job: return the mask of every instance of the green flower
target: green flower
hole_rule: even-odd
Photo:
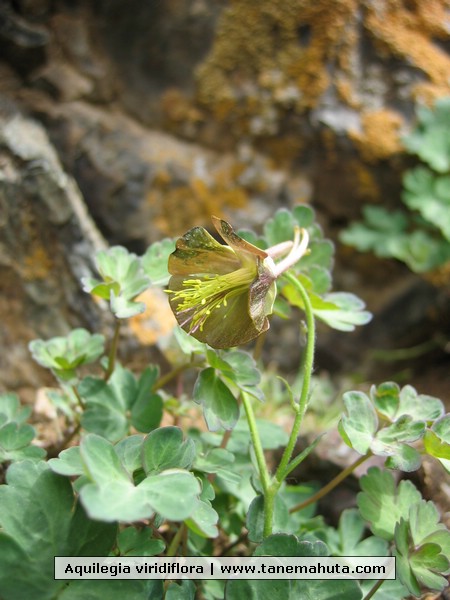
[[[170,304],[180,326],[195,338],[215,348],[226,348],[248,343],[270,327],[267,316],[271,314],[276,294],[276,277],[294,263],[286,260],[296,251],[296,261],[305,252],[307,244],[307,234],[305,230],[300,244],[300,231],[295,240],[264,251],[247,242],[237,235],[226,221],[212,216],[214,227],[228,245],[219,244],[202,226],[193,228],[177,241],[176,249],[169,257],[168,269],[171,276],[168,292]],[[289,255],[277,266],[274,262],[273,257],[290,250]],[[298,250],[301,245],[302,252],[298,257]]]

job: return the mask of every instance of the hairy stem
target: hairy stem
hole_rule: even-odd
[[[289,512],[292,513],[299,511],[314,503],[326,495],[338,485],[360,465],[368,459],[373,454],[369,452],[365,455],[360,457],[340,473],[326,485],[315,493],[315,494],[303,502],[291,508]]]
[[[303,380],[300,398],[294,421],[293,427],[286,447],[275,475],[275,478],[280,486],[286,476],[288,465],[291,459],[307,407],[310,391],[310,384],[313,368],[315,341],[315,323],[311,303],[308,295],[305,289],[298,279],[293,274],[286,272],[283,277],[298,290],[303,302],[305,313],[307,329],[307,339],[304,359],[303,376]]]

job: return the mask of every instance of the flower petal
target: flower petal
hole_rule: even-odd
[[[192,332],[192,318],[202,306],[195,306],[190,310],[178,311],[178,305],[183,301],[171,294],[168,299],[179,324],[186,332],[191,334],[194,338],[215,348],[227,348],[246,343],[253,339],[268,328],[268,320],[262,324],[262,328],[256,326],[249,313],[249,288],[242,293],[228,300],[226,305],[222,305],[212,310],[205,321],[203,329],[198,328]],[[183,290],[184,277],[175,277],[169,281],[169,289],[175,291]]]
[[[275,279],[261,264],[258,270],[258,276],[250,287],[249,302],[248,310],[256,329],[262,332],[269,328],[267,316],[272,313],[277,290],[276,286]]]
[[[181,275],[222,274],[229,273],[237,269],[241,266],[241,262],[235,252],[229,247],[223,245],[218,242],[202,227],[194,227],[176,241],[176,250],[169,256],[168,269],[170,274],[176,276]]]
[[[224,220],[214,216],[211,217],[211,218],[215,227],[219,234],[236,253],[238,256],[242,256],[242,253],[245,253],[247,259],[251,257],[254,262],[256,256],[263,260],[268,257],[267,253],[259,248],[248,242],[235,233],[231,225]]]

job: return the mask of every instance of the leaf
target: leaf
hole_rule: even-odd
[[[339,424],[339,431],[346,444],[353,448],[362,455],[366,454],[370,448],[378,427],[378,419],[372,404],[367,396],[363,392],[354,391],[343,394],[343,400],[348,414],[343,415]]]
[[[152,537],[152,530],[149,528],[137,529],[131,526],[122,530],[117,537],[117,543],[119,550],[121,556],[154,556],[163,552],[166,546],[163,540]]]
[[[321,320],[333,328],[342,331],[353,331],[356,325],[363,325],[370,321],[371,317],[371,313],[363,310],[365,306],[364,302],[354,295],[346,292],[339,292],[326,294],[323,298],[312,292],[308,292],[309,297],[314,315]],[[295,286],[288,284],[282,290],[282,292],[291,304],[299,307],[304,310],[304,304],[300,294]]]
[[[421,453],[415,448],[402,443],[397,445],[391,446],[391,451],[395,452],[386,459],[385,466],[390,469],[394,469],[406,472],[411,472],[420,468],[422,460]]]
[[[425,431],[425,423],[420,421],[414,421],[412,417],[408,415],[403,415],[390,425],[382,429],[378,432],[372,445],[372,449],[375,454],[390,454],[393,447],[400,442],[413,442],[422,438]]]
[[[195,460],[196,452],[195,444],[193,440],[188,438],[183,442],[183,433],[180,428],[171,426],[157,429],[152,432],[146,437],[142,446],[142,460],[145,471],[147,475],[156,473],[173,468],[189,469]]]
[[[31,407],[21,407],[19,397],[14,393],[4,393],[0,395],[0,426],[9,422],[14,422],[18,424],[23,424],[31,414],[32,410]]]
[[[150,281],[144,272],[137,256],[120,246],[114,246],[105,251],[101,251],[96,254],[96,260],[97,268],[102,279],[82,278],[83,290],[110,301],[112,311],[117,318],[128,318],[145,311],[145,304],[133,301],[139,294],[149,287]]]
[[[84,507],[91,518],[106,521],[120,521],[131,522],[149,518],[157,511],[163,518],[174,520],[183,520],[189,517],[197,504],[200,488],[197,479],[189,472],[179,469],[172,469],[144,478],[136,487],[112,444],[102,437],[89,433],[82,441],[80,447],[81,456],[85,470],[88,474],[90,481],[81,486],[80,497]]]
[[[84,467],[81,459],[79,446],[75,446],[62,451],[57,458],[51,459],[47,462],[52,471],[60,475],[71,476],[80,475],[84,474]]]
[[[192,580],[182,580],[181,583],[182,584],[172,583],[168,586],[165,597],[165,600],[195,600],[196,594],[196,586]]]
[[[404,202],[410,209],[418,211],[424,219],[438,229],[446,240],[450,241],[450,175],[444,175],[438,176],[430,170],[423,167],[417,167],[406,173],[403,180],[405,188],[402,197]]]
[[[193,397],[196,402],[202,405],[205,419],[209,430],[215,431],[223,427],[224,429],[229,430],[233,429],[239,418],[239,409],[237,401],[229,389],[225,384],[217,375],[214,369],[210,367],[201,371],[194,386]]]
[[[363,491],[357,495],[357,503],[362,517],[369,522],[372,533],[390,542],[394,537],[395,527],[401,518],[407,518],[410,506],[421,499],[420,493],[410,481],[404,480],[396,487],[392,474],[388,471],[382,471],[375,467],[371,467],[361,479],[360,484]]]
[[[79,394],[85,400],[86,408],[81,419],[83,428],[87,431],[101,435],[112,441],[117,441],[123,438],[128,432],[132,424],[137,430],[146,432],[158,426],[162,417],[162,398],[151,391],[159,372],[156,366],[148,367],[137,382],[131,371],[117,366],[109,380],[92,377],[85,377],[78,387]]]
[[[117,455],[128,473],[132,474],[139,469],[142,468],[141,452],[144,439],[143,435],[133,435],[125,438],[117,443],[114,448]]]
[[[159,367],[152,365],[144,370],[138,382],[136,394],[132,404],[131,413],[131,423],[138,431],[147,433],[157,428],[161,423],[163,412],[163,400],[159,394],[152,392],[152,389],[156,382],[159,375]]]
[[[185,522],[186,524],[193,532],[202,537],[209,538],[215,538],[220,534],[217,525],[219,519],[219,515],[209,502],[201,500],[192,514]]]
[[[449,132],[450,104],[448,98],[443,97],[437,100],[432,110],[421,106],[418,111],[419,123],[416,129],[409,135],[403,138],[404,145],[413,153],[416,154],[436,171],[444,173],[449,171],[450,167],[450,153]]]
[[[274,598],[282,598],[288,600],[308,599],[321,600],[361,600],[362,594],[357,581],[334,580],[227,580],[225,600],[240,600],[244,598],[255,598],[259,600],[274,600]],[[254,556],[329,556],[328,549],[322,541],[313,543],[306,541],[299,542],[297,536],[278,534],[269,536],[255,549]]]
[[[395,528],[395,542],[396,546],[394,552],[397,558],[398,566],[398,574],[403,583],[407,586],[410,592],[416,595],[420,592],[420,584],[434,590],[442,591],[447,585],[447,579],[442,576],[448,574],[450,565],[449,559],[450,553],[450,533],[443,524],[439,523],[439,515],[434,503],[421,500],[410,506],[408,518],[402,518]]]
[[[164,580],[118,580],[72,580],[58,597],[58,600],[103,600],[113,598],[123,598],[127,600],[141,600],[145,599],[158,600],[162,599],[164,594],[163,588]]]
[[[222,374],[230,381],[236,384],[240,389],[261,401],[265,398],[262,391],[258,386],[261,379],[260,373],[253,358],[247,352],[237,350],[221,354],[220,361],[215,365],[210,362],[211,366],[221,370]]]
[[[53,600],[66,585],[64,581],[54,581],[53,576],[53,559],[55,555],[80,556],[90,556],[107,555],[111,549],[116,535],[116,524],[107,524],[90,521],[80,506],[76,504],[74,509],[74,496],[69,480],[53,473],[43,461],[36,463],[29,461],[23,461],[10,466],[7,473],[7,485],[0,486],[0,502],[2,509],[0,516],[0,586],[3,600],[16,600],[20,598],[33,598],[33,600]]]
[[[94,362],[104,353],[104,336],[97,334],[91,334],[85,329],[79,328],[71,331],[69,335],[65,337],[55,337],[49,340],[45,341],[38,339],[30,342],[29,348],[34,360],[42,366],[51,369],[54,375],[61,380],[69,382],[76,380],[76,375],[75,370],[80,366]]]
[[[142,266],[145,273],[151,281],[151,284],[157,286],[164,286],[168,283],[170,276],[168,269],[168,263],[169,257],[175,250],[175,240],[166,238],[149,246],[146,251],[141,260]]]
[[[386,541],[380,538],[373,536],[365,537],[366,524],[359,513],[357,509],[345,509],[340,518],[337,532],[338,536],[335,544],[327,539],[326,541],[331,550],[333,555],[338,556],[388,556],[388,545]]]
[[[246,526],[248,530],[248,537],[251,542],[262,542],[264,537],[264,497],[258,494],[251,503],[247,513]],[[281,496],[277,495],[275,499],[273,518],[273,533],[283,533],[288,525],[289,517],[289,511]]]
[[[0,463],[6,461],[16,461],[28,458],[38,460],[42,459],[46,453],[44,449],[36,446],[30,445],[35,435],[35,431],[33,427],[29,425],[20,425],[14,422],[10,422],[0,427]]]

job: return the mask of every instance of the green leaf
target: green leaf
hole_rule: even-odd
[[[131,411],[131,423],[134,428],[141,432],[149,432],[157,428],[161,423],[163,412],[163,402],[160,395],[151,391],[158,378],[159,374],[159,368],[153,365],[145,369],[140,378],[137,386],[136,395],[133,401]]]
[[[385,466],[390,469],[399,470],[405,472],[411,472],[420,468],[422,460],[420,452],[413,447],[403,444],[391,445],[391,452],[394,453],[386,458]]]
[[[150,281],[143,271],[139,260],[135,254],[129,252],[121,246],[114,246],[105,251],[98,252],[96,256],[97,268],[102,279],[82,278],[83,290],[110,301],[112,311],[117,318],[128,318],[144,311],[146,306],[142,303],[134,301],[137,296],[150,286]]]
[[[359,513],[357,509],[345,509],[340,518],[337,533],[338,535],[336,540],[329,540],[327,536],[326,541],[333,555],[338,556],[388,556],[388,545],[386,541],[380,538],[373,536],[365,537],[366,524]]]
[[[404,177],[404,185],[403,200],[408,207],[413,210],[417,210],[424,219],[435,227],[440,230],[444,238],[450,241],[450,175],[443,175],[439,176],[424,167],[418,167],[407,172]]]
[[[397,420],[401,415],[410,415],[414,421],[433,421],[443,415],[444,409],[442,401],[434,397],[422,394],[418,394],[414,387],[408,385],[400,389],[397,384],[390,382],[386,382],[376,387],[372,386],[370,394],[373,401],[378,412],[391,421]]]
[[[372,404],[367,396],[362,392],[354,391],[343,394],[343,400],[348,414],[343,415],[339,424],[339,431],[345,443],[356,450],[359,454],[366,454],[370,448],[378,427],[378,419]]]
[[[339,292],[326,294],[323,298],[314,293],[307,290],[313,311],[315,316],[333,328],[342,331],[353,331],[357,325],[363,325],[370,321],[372,315],[367,311],[363,310],[365,306],[364,302],[356,296],[352,294],[344,292]],[[299,307],[304,310],[304,304],[300,294],[295,286],[288,284],[282,290],[282,292],[291,304]]]
[[[410,134],[403,139],[404,144],[412,153],[416,154],[425,162],[438,172],[444,173],[450,171],[450,141],[449,143],[450,129],[449,125],[450,119],[450,103],[449,99],[444,97],[437,100],[432,110],[422,106],[418,110],[419,123],[416,129]]]
[[[79,446],[75,446],[62,451],[57,458],[51,459],[47,462],[52,471],[60,475],[71,476],[80,475],[84,474],[84,467],[81,459]]]
[[[218,376],[213,368],[209,367],[201,371],[194,387],[193,396],[194,400],[203,406],[205,420],[210,431],[215,431],[223,427],[224,429],[229,430],[233,429],[239,418],[239,407],[235,398],[229,389],[225,384]]]
[[[152,530],[149,528],[137,529],[131,526],[122,530],[117,537],[117,543],[119,550],[121,556],[154,556],[161,553],[165,550],[165,543],[162,539],[152,537]]]
[[[128,473],[132,474],[139,469],[142,468],[142,464],[141,455],[144,438],[142,435],[133,435],[125,438],[117,443],[114,448],[117,455]]]
[[[172,583],[168,586],[165,597],[165,600],[195,600],[196,594],[196,586],[192,580],[183,580],[180,584]]]
[[[219,515],[209,502],[201,500],[190,517],[190,518],[185,521],[186,524],[193,532],[202,537],[209,538],[215,538],[220,534],[217,525],[219,519]]]
[[[227,580],[225,599],[230,600],[240,600],[244,598],[255,598],[259,600],[272,600],[276,598],[282,598],[288,600],[308,599],[321,600],[361,600],[362,594],[357,581],[333,580]],[[255,549],[254,556],[329,556],[328,550],[323,542],[299,542],[296,536],[292,535],[276,534],[268,537]]]
[[[18,424],[23,424],[29,417],[32,411],[31,407],[21,407],[19,397],[13,393],[4,393],[0,395],[0,426],[1,426],[9,422],[14,422]]]
[[[168,270],[168,262],[170,254],[175,251],[175,240],[166,238],[149,246],[146,251],[141,260],[143,269],[145,273],[151,281],[152,285],[159,286],[166,286],[170,277]]]
[[[404,480],[396,487],[392,474],[388,471],[384,471],[372,466],[361,479],[360,485],[363,491],[357,495],[357,503],[362,517],[369,522],[372,532],[376,535],[390,542],[394,538],[395,527],[401,518],[407,518],[410,506],[421,499],[420,493],[410,481]]]
[[[29,461],[22,461],[11,466],[6,474],[7,485],[0,486],[0,503],[2,507],[0,514],[0,586],[3,600],[31,599],[36,600],[53,600],[66,585],[64,581],[54,581],[53,576],[53,560],[55,555],[95,556],[107,555],[111,549],[116,535],[116,526],[90,521],[78,503],[74,509],[74,496],[69,480],[52,473],[45,462],[36,463]]]
[[[102,437],[89,433],[81,442],[80,448],[84,469],[88,473],[91,483],[87,482],[80,488],[80,498],[90,518],[106,521],[120,521],[131,522],[149,518],[157,511],[162,517],[173,520],[183,520],[189,517],[197,505],[200,489],[198,481],[191,473],[178,469],[165,470],[157,475],[147,477],[135,486],[112,444]]]
[[[188,438],[183,442],[183,433],[180,428],[170,426],[157,429],[152,432],[146,437],[142,446],[142,460],[144,469],[147,475],[156,473],[173,468],[189,469],[195,460],[196,450],[194,441]]]
[[[84,378],[78,387],[79,394],[85,400],[86,408],[82,416],[82,425],[85,430],[105,437],[111,441],[118,441],[127,434],[132,424],[137,430],[146,432],[158,426],[162,417],[162,398],[151,391],[158,375],[158,369],[154,366],[147,368],[137,382],[131,371],[117,366],[108,382],[101,378],[89,377]]]
[[[258,494],[251,503],[247,513],[246,526],[248,530],[248,536],[250,541],[255,542],[259,542],[263,541],[264,523],[264,497]],[[289,521],[289,511],[281,496],[277,495],[275,499],[273,518],[273,533],[284,533]]]
[[[450,533],[443,524],[439,523],[439,515],[434,503],[421,500],[410,506],[408,519],[401,519],[395,530],[395,554],[399,563],[398,574],[402,581],[408,588],[411,593],[417,595],[420,589],[419,583],[431,589],[441,591],[447,584],[447,579],[442,576],[448,574],[450,565],[449,559],[450,553]]]
[[[408,415],[403,415],[390,425],[380,430],[376,435],[371,447],[372,451],[376,454],[384,455],[392,453],[392,449],[399,443],[404,442],[413,442],[422,438],[425,432],[425,423],[420,421],[413,421],[412,417]]]
[[[80,366],[94,362],[104,353],[104,336],[97,334],[91,334],[85,329],[79,328],[73,330],[67,337],[56,337],[47,341],[39,340],[30,341],[29,348],[34,360],[42,366],[51,369],[54,375],[58,378],[64,381],[71,382],[76,380],[76,375],[75,370]]]
[[[46,453],[44,449],[36,446],[30,445],[35,435],[35,431],[33,427],[29,425],[22,425],[15,422],[10,422],[0,427],[0,463],[6,461],[16,461],[28,458],[38,460],[42,459]]]
[[[123,598],[127,600],[141,600],[145,599],[158,600],[162,600],[164,593],[163,588],[164,580],[116,580],[72,580],[58,597],[58,600],[108,600],[111,598]]]
[[[238,350],[227,352],[222,354],[217,364],[211,364],[212,367],[219,369],[228,380],[234,383],[242,390],[262,401],[265,397],[262,391],[258,386],[261,379],[260,373],[253,358],[247,353],[243,351]]]

